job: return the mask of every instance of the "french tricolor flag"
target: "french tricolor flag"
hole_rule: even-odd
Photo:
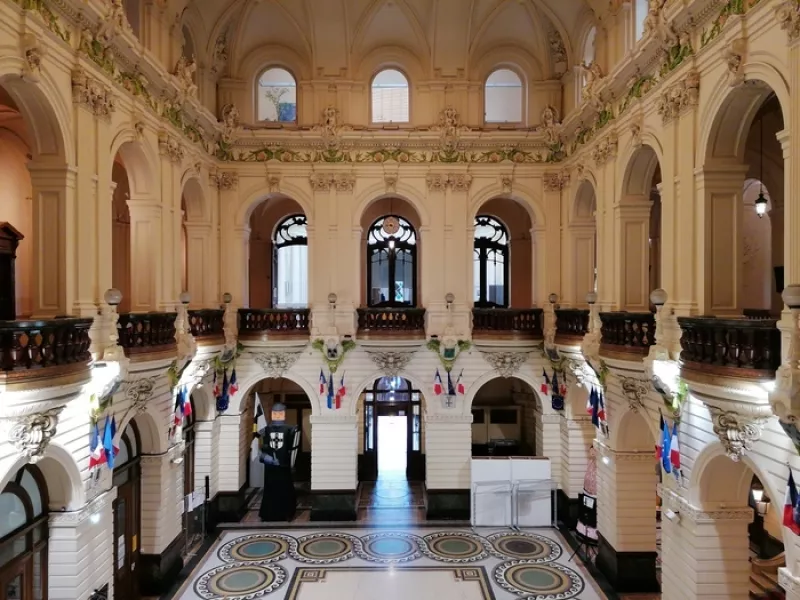
[[[796,510],[798,502],[798,495],[797,491],[791,470],[790,471],[786,490],[782,524],[790,529],[795,535],[800,535],[800,525],[796,516]]]
[[[89,468],[91,469],[100,466],[106,462],[105,452],[101,440],[98,423],[97,425],[96,421],[92,429],[90,443],[90,447]]]
[[[434,395],[438,396],[443,393],[443,386],[441,377],[438,368],[435,373],[433,388]]]
[[[544,380],[541,385],[540,389],[541,393],[546,394],[548,394],[548,390],[550,385],[550,381],[547,375],[545,370],[543,368],[543,376]]]
[[[321,395],[325,394],[326,390],[327,380],[321,368],[320,372],[319,381],[319,395]]]

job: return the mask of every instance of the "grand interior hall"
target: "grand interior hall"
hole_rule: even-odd
[[[800,206],[800,131],[800,0],[0,0],[0,600],[444,600],[800,600]]]

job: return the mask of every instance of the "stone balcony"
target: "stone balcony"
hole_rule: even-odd
[[[384,338],[421,340],[425,338],[425,331],[426,325],[425,316],[426,312],[424,308],[400,307],[386,307],[384,308],[357,308],[357,315],[358,337],[362,339],[369,339]]]
[[[588,330],[590,313],[588,309],[560,309],[555,309],[556,321],[556,331],[555,340],[556,344],[568,346],[580,346]]]
[[[142,362],[170,358],[177,355],[176,331],[175,322],[177,313],[147,312],[149,313],[120,313],[117,322],[119,344],[124,350],[126,356],[133,362]]]
[[[485,340],[489,339],[502,340],[538,341],[543,339],[543,309],[537,308],[518,309],[514,308],[472,308],[473,324],[472,328],[473,338],[477,340]]]
[[[260,341],[294,339],[298,338],[308,340],[310,335],[311,313],[310,309],[305,308],[299,309],[261,309],[243,308],[238,310],[238,330],[239,340],[244,343],[248,341]]]
[[[619,360],[640,361],[646,357],[651,346],[655,344],[656,325],[654,312],[638,313],[620,311],[615,312],[603,312],[599,314],[601,322],[601,338],[599,352],[602,357]]]
[[[189,330],[199,346],[209,346],[224,344],[224,310],[219,309],[188,310],[189,324]]]

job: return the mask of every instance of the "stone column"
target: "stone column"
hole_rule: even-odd
[[[616,451],[596,441],[598,493],[597,500],[597,521],[599,536],[598,553],[595,565],[606,577],[617,592],[636,593],[658,592],[660,588],[656,575],[656,527],[657,481],[655,456],[652,452],[624,452]],[[705,596],[668,596],[663,598],[700,598]]]
[[[426,414],[423,429],[425,436],[426,478],[427,500],[427,519],[449,518],[468,519],[470,508],[470,495],[471,477],[470,473],[472,450],[472,415],[446,414],[432,414],[430,406]]]
[[[582,493],[589,457],[589,452],[596,434],[596,429],[593,425],[589,416],[578,416],[570,418],[564,418],[560,420],[561,450],[560,488],[558,496],[558,517],[573,527],[578,515],[578,496]],[[560,474],[554,474],[554,478],[558,478]]]
[[[692,505],[672,491],[661,487],[661,494],[664,501],[663,507],[672,511],[675,515],[672,519],[665,515],[662,521],[662,597],[666,600],[682,598],[702,598],[706,600],[748,600],[749,594],[750,561],[748,527],[753,519],[753,509],[748,507],[727,508],[706,512]]]
[[[313,493],[312,520],[355,520],[357,511],[356,497],[357,479],[358,433],[357,416],[351,415],[322,414],[310,417],[312,443],[311,488]]]
[[[232,293],[234,306],[238,307],[249,306],[248,279],[249,249],[249,237],[250,231],[248,223],[236,223],[234,212],[229,207],[238,206],[238,176],[235,172],[227,171],[213,175],[213,182],[219,190],[220,220],[220,243],[221,293]]]
[[[98,496],[78,511],[64,512],[50,512],[49,531],[47,596],[51,600],[73,600],[77,598],[88,598],[94,590],[109,584],[109,597],[113,597],[113,546],[114,540],[113,517],[113,502],[117,494],[116,488],[112,488]]]
[[[614,206],[614,259],[613,268],[617,270],[613,302],[614,306],[622,310],[645,312],[649,310],[649,227],[651,203],[647,197],[629,197]]]
[[[561,437],[561,426],[562,416],[557,413],[536,413],[536,433],[535,437],[536,455],[539,456],[549,457],[551,464],[551,479],[560,483],[560,477],[562,460]]]
[[[563,306],[577,307],[586,305],[586,294],[594,289],[594,272],[596,261],[596,229],[594,223],[574,225],[569,227],[568,248],[569,258],[565,257],[564,264],[570,267],[565,267],[563,284],[564,296],[562,303]]]
[[[157,202],[132,198],[128,202],[130,213],[131,247],[130,252],[131,266],[131,280],[130,284],[131,296],[129,305],[131,312],[144,312],[157,310],[161,286],[160,276],[162,263],[161,256],[161,207]]]

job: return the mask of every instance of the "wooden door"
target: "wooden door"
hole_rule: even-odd
[[[131,469],[131,480],[118,487],[118,494],[113,506],[114,530],[113,550],[114,558],[114,600],[139,600],[139,588],[135,570],[139,553],[139,496],[138,465],[134,465]]]
[[[422,424],[421,405],[418,403],[410,403],[407,413],[408,436],[407,447],[407,459],[406,476],[409,481],[425,481],[425,457],[422,451]]]
[[[28,559],[23,559],[18,561],[17,565],[9,570],[0,577],[0,600],[34,600],[33,589],[33,583],[32,562]]]

